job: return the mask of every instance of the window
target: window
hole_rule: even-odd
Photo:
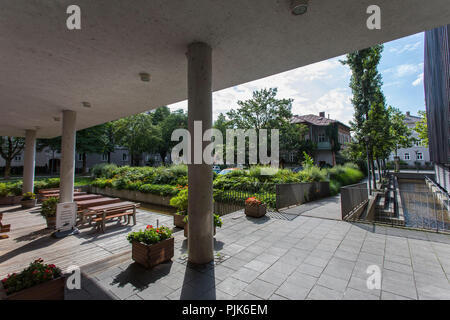
[[[16,161],[21,161],[22,157],[20,156],[15,156],[14,159]]]
[[[293,153],[290,153],[289,158],[289,159],[292,164],[295,160],[295,153],[291,152]]]
[[[423,160],[423,153],[421,152],[417,152],[417,158],[416,156],[417,159],[415,160]]]
[[[128,157],[126,153],[123,153],[123,161],[127,161]]]
[[[409,153],[405,153],[404,156],[404,160],[410,160],[410,154]]]
[[[321,142],[326,142],[326,138],[325,133],[320,133],[318,136],[318,140],[319,144]]]
[[[107,154],[102,154],[102,161],[107,161],[108,159],[108,158]]]
[[[78,161],[83,161],[83,154],[79,153],[78,156]]]

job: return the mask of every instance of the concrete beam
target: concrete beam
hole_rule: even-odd
[[[189,218],[188,229],[188,261],[195,264],[204,264],[214,260],[214,255],[213,250],[214,246],[213,241],[213,203],[212,166],[204,163],[203,156],[200,164],[194,164],[195,148],[201,148],[202,153],[208,143],[202,142],[200,146],[195,146],[193,141],[204,140],[198,137],[199,133],[203,138],[203,133],[212,127],[212,50],[210,46],[204,43],[193,43],[189,45],[187,54],[188,62],[188,127],[191,137],[191,164],[188,165],[188,212]],[[194,121],[201,121],[202,125],[202,132],[196,132],[197,138],[194,134]]]
[[[26,130],[25,139],[24,165],[23,174],[23,180],[22,193],[30,192],[34,191],[35,164],[36,146],[36,130]]]
[[[76,132],[76,112],[69,110],[63,110],[62,133],[61,157],[60,178],[60,203],[69,202],[73,202],[74,177],[75,171],[75,154]]]

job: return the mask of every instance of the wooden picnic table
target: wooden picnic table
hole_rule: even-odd
[[[90,200],[76,201],[78,208],[79,211],[92,207],[93,207],[110,204],[119,202],[122,201],[118,198],[102,197],[103,198],[92,199]]]
[[[57,193],[50,193],[42,194],[42,199],[45,199],[43,200],[53,197],[59,198],[59,192]],[[78,192],[74,192],[74,197],[76,196],[87,195],[87,192],[82,192],[76,191]]]
[[[92,194],[87,194],[83,195],[78,195],[74,196],[74,200],[75,202],[80,201],[90,200],[94,199],[98,199],[103,197],[102,195]]]
[[[78,224],[83,224],[88,221],[90,225],[94,222],[97,224],[93,227],[105,233],[105,224],[106,220],[117,218],[121,219],[124,218],[128,225],[132,216],[133,220],[133,223],[136,224],[136,210],[141,204],[127,201],[121,201],[119,202],[111,203],[87,208],[79,213],[80,218]]]
[[[42,189],[37,192],[42,195],[51,194],[55,194],[55,193],[59,194],[60,190],[59,188],[52,188],[48,189]],[[74,192],[79,192],[80,190],[81,189],[75,188],[74,187]]]

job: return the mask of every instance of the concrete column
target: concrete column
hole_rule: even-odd
[[[76,131],[76,112],[69,110],[63,110],[62,133],[61,155],[60,178],[60,202],[73,202],[74,177],[75,169],[75,153]]]
[[[208,143],[201,142],[205,130],[212,128],[212,52],[211,47],[204,43],[193,43],[189,45],[187,54],[188,62],[188,127],[191,137],[191,158],[188,167],[188,213],[189,217],[188,224],[188,261],[195,264],[204,264],[214,260],[214,255],[213,250],[214,246],[213,239],[213,205],[212,166],[205,164],[202,157],[196,157],[196,160],[202,162],[199,164],[194,164],[195,149],[200,147],[202,155],[204,149]],[[197,136],[194,135],[194,121],[201,121],[202,125],[202,132],[195,132]],[[194,140],[199,141],[196,147]]]
[[[36,130],[26,130],[25,141],[24,161],[23,176],[23,183],[22,192],[24,193],[29,192],[33,192],[34,190],[35,162],[36,146]]]

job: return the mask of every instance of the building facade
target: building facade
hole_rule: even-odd
[[[430,158],[429,148],[421,141],[417,141],[412,147],[406,148],[401,148],[397,150],[397,154],[401,161],[412,167],[417,167],[418,164],[420,167],[429,166],[431,161]],[[408,128],[412,130],[412,135],[415,139],[420,140],[418,133],[414,130],[417,122],[418,122],[422,119],[418,116],[414,116],[408,111],[405,115],[405,123]],[[394,162],[395,153],[391,153],[389,160]]]
[[[426,102],[430,155],[431,159],[435,164],[436,178],[436,182],[449,192],[450,190],[450,104],[450,24],[442,27],[427,31],[425,34],[425,50],[424,73],[425,98]]]
[[[300,116],[294,116],[290,122],[294,124],[305,124],[308,128],[308,132],[304,139],[311,140],[317,146],[313,156],[315,164],[322,166],[327,165],[332,166],[336,166],[336,158],[337,148],[336,144],[339,144],[341,149],[346,147],[344,146],[351,141],[350,127],[336,120],[330,119],[329,114],[327,118],[324,112],[320,112],[318,116],[312,114]],[[333,140],[333,130],[337,131],[335,138]]]

